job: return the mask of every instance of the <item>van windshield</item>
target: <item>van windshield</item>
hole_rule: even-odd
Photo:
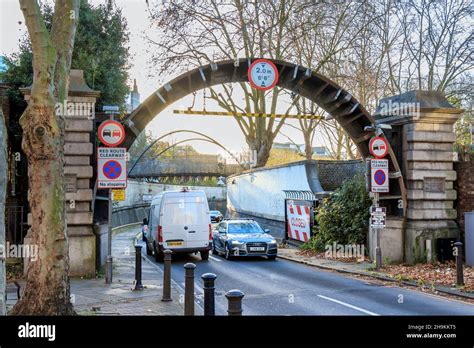
[[[187,203],[168,203],[164,205],[163,214],[163,220],[164,224],[169,225],[178,225],[182,224],[191,225],[205,224],[206,225],[210,222],[206,221],[209,219],[207,213],[206,204],[202,203]]]
[[[188,225],[206,224],[210,223],[206,220],[208,219],[206,205],[203,203],[186,203],[185,223]]]

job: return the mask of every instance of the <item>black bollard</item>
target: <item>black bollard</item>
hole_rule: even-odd
[[[163,251],[164,255],[164,265],[163,286],[163,295],[161,301],[166,302],[172,301],[171,296],[171,257],[172,251],[167,249]]]
[[[142,267],[141,252],[142,246],[140,245],[135,245],[136,258],[135,261],[135,285],[134,290],[143,290],[142,279]]]
[[[463,269],[463,252],[462,248],[463,244],[462,242],[457,242],[453,244],[456,249],[456,264],[457,284],[459,286],[463,286],[464,284]]]
[[[192,263],[187,263],[184,265],[185,271],[185,293],[184,314],[187,316],[194,316],[194,272],[196,265]]]
[[[215,279],[218,277],[212,273],[206,273],[201,276],[203,280],[204,286],[203,285],[204,295],[204,316],[215,316]]]
[[[244,293],[239,290],[235,289],[227,292],[225,295],[228,301],[228,315],[231,316],[242,316],[242,300],[244,296]]]

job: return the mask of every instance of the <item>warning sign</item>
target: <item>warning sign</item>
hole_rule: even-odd
[[[123,127],[120,122],[112,120],[107,120],[102,123],[99,127],[98,132],[99,138],[102,143],[103,144],[110,147],[114,147],[120,145],[124,141],[125,137],[125,132]]]
[[[384,207],[373,207],[373,205],[370,209],[371,216],[370,221],[370,226],[373,228],[385,228],[386,223],[386,208]]]
[[[371,154],[375,157],[380,159],[385,157],[388,153],[389,147],[387,140],[383,137],[373,137],[369,143],[369,150]]]
[[[112,191],[112,200],[117,201],[125,201],[125,190],[123,189],[115,189],[113,190]]]
[[[126,148],[113,148],[99,147],[97,154],[97,176],[98,188],[126,188],[127,186],[126,154],[127,153]]]
[[[371,159],[371,192],[388,193],[389,191],[389,176],[388,159]]]
[[[311,236],[310,232],[311,230],[311,213],[312,207],[310,206],[311,202],[307,201],[297,200],[287,200],[286,204],[287,232],[289,238],[303,242],[307,242]]]

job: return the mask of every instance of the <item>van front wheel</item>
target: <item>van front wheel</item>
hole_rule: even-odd
[[[146,247],[146,253],[147,255],[151,255],[153,254],[152,250],[149,246],[148,242],[145,243]]]
[[[205,261],[209,259],[209,251],[202,251],[200,252],[201,258],[204,262]]]

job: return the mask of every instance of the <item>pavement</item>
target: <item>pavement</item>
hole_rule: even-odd
[[[291,247],[286,248],[280,248],[278,256],[283,259],[296,262],[315,267],[328,270],[360,276],[371,277],[379,280],[399,283],[404,285],[416,287],[421,286],[416,281],[395,279],[382,271],[374,271],[374,264],[366,261],[358,262],[344,262],[333,259],[324,258],[320,258],[313,256],[304,255],[299,253],[299,249]],[[474,293],[462,291],[456,288],[436,285],[431,287],[433,291],[455,296],[466,299],[474,300]]]
[[[180,294],[172,283],[172,302],[162,302],[161,298],[163,290],[163,272],[157,269],[142,259],[142,282],[144,289],[140,291],[133,291],[135,283],[135,250],[134,245],[136,236],[140,228],[135,226],[122,228],[114,231],[112,246],[113,264],[113,279],[112,284],[105,284],[105,278],[87,279],[71,279],[71,294],[76,312],[81,315],[184,315],[184,306],[180,301]]]

